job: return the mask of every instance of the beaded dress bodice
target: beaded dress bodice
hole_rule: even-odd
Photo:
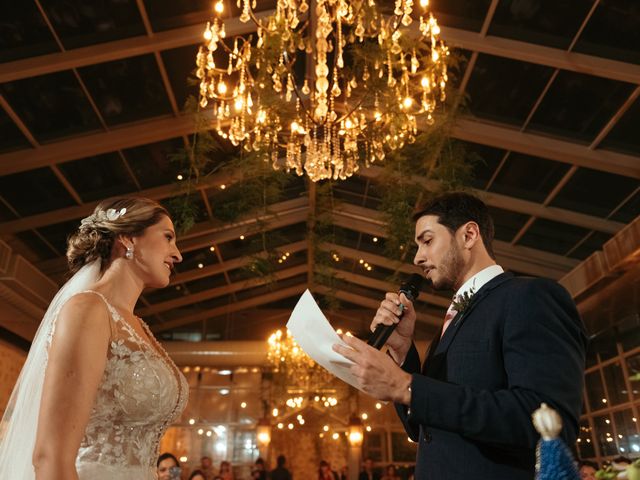
[[[188,398],[188,386],[186,380],[145,324],[141,322],[151,343],[140,335],[136,331],[100,293],[91,291],[103,299],[110,313],[111,333],[106,366],[91,415],[80,447],[76,462],[80,478],[95,478],[94,468],[112,472],[122,469],[123,473],[127,471],[138,478],[153,478],[157,459],[159,442],[169,425],[178,418],[184,409]]]

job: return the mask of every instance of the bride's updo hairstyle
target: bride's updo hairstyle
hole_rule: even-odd
[[[168,211],[160,204],[150,199],[139,197],[125,197],[105,200],[98,204],[92,214],[82,220],[79,229],[69,237],[66,255],[71,273],[76,273],[82,266],[99,258],[102,260],[102,272],[109,264],[112,250],[118,235],[137,236],[142,235],[145,229],[159,222],[163,216],[170,216]]]

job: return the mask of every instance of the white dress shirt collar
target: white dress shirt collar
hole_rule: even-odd
[[[479,291],[484,285],[497,276],[504,272],[503,268],[499,265],[493,265],[484,269],[477,273],[465,282],[457,291],[453,298],[456,298],[468,291],[471,296]]]

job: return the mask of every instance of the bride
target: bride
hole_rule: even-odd
[[[14,480],[143,480],[156,478],[155,467],[159,442],[168,426],[179,417],[187,401],[188,387],[184,378],[144,322],[132,313],[143,288],[167,287],[173,265],[182,259],[177,247],[173,224],[167,211],[154,201],[142,198],[121,198],[102,202],[69,239],[67,256],[73,276],[56,295],[45,314],[0,425],[0,479]]]

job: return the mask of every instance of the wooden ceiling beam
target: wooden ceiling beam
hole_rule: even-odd
[[[152,331],[157,333],[176,328],[193,323],[240,311],[302,294],[306,288],[306,283],[291,287],[280,289],[261,295],[229,304],[188,315],[156,325],[151,326]]]
[[[325,295],[332,295],[340,300],[364,307],[371,310],[372,316],[377,310],[380,304],[380,300],[370,298],[357,294],[341,290],[333,291],[330,288],[323,285],[315,285],[313,292]],[[443,319],[432,315],[425,314],[417,311],[417,321],[421,323],[432,327],[439,328],[442,326]]]
[[[555,254],[520,246],[514,246],[502,241],[494,240],[493,245],[498,261],[506,268],[532,275],[556,279],[560,278],[577,265],[579,261]],[[386,233],[379,212],[372,210],[343,203],[339,212],[334,212],[333,216],[335,225],[376,236],[384,237]]]
[[[177,274],[171,278],[170,286],[176,285],[185,282],[193,281],[211,276],[216,275],[247,266],[250,261],[249,257],[244,256],[242,257],[234,258],[223,262],[207,266],[202,268],[194,269]],[[288,252],[293,253],[306,250],[308,245],[306,240],[296,242],[283,245],[274,249],[280,252]],[[266,258],[267,256],[264,252],[260,252],[253,257]]]
[[[537,217],[581,227],[587,229],[613,234],[618,232],[625,227],[623,223],[564,209],[496,193],[471,188],[471,192],[478,196],[489,206]],[[440,187],[440,182],[415,176],[411,180],[424,186],[426,190],[437,191]],[[384,171],[383,167],[373,166],[367,169],[360,170],[358,174],[366,178],[377,179]]]
[[[107,132],[93,133],[49,143],[35,148],[23,149],[0,155],[0,176],[85,158],[129,148],[145,145],[194,133],[196,123],[193,115],[182,115],[175,117],[155,118],[116,127]],[[599,149],[593,150],[586,146],[571,141],[525,132],[521,132],[508,125],[492,124],[469,118],[459,118],[452,130],[452,136],[461,140],[513,151],[556,161],[630,177],[640,179],[640,163],[637,156]]]
[[[8,62],[0,65],[0,83],[72,69],[202,43],[204,27],[204,23],[154,33],[153,37],[144,35],[61,52]],[[503,57],[630,83],[640,84],[640,66],[601,57],[593,56],[506,38],[485,35],[481,32],[475,32],[441,25],[441,37],[451,47],[460,47],[471,51]],[[228,37],[250,33],[256,30],[253,22],[241,23],[238,17],[225,19],[225,29]],[[274,13],[273,9],[265,12],[257,12],[256,17],[263,19]],[[411,29],[417,30],[417,26],[415,22]]]
[[[622,154],[608,150],[598,149],[590,149],[588,145],[583,145],[555,137],[520,131],[516,128],[510,126],[479,121],[469,118],[460,118],[455,123],[450,134],[457,139],[552,160],[568,164],[640,179],[640,163],[638,156]]]
[[[347,257],[353,259],[361,259],[373,266],[377,266],[391,270],[398,270],[404,273],[409,274],[419,273],[419,268],[414,265],[406,263],[395,262],[386,257],[363,251],[331,243],[326,243],[319,246],[323,250],[337,253],[342,257]],[[398,286],[372,278],[363,276],[352,277],[357,280],[366,278],[372,281],[368,284],[359,284],[381,290],[385,292],[398,290]],[[450,303],[450,299],[432,294],[424,291],[420,295],[420,299],[428,303],[447,308]],[[351,276],[344,276],[345,271],[335,270],[343,279],[350,281]],[[359,283],[355,281],[352,283]]]
[[[202,248],[208,248],[213,244],[217,245],[230,240],[236,239],[242,234],[251,234],[259,222],[269,230],[275,229],[304,222],[308,214],[306,204],[307,200],[304,196],[298,199],[289,200],[270,205],[267,213],[262,215],[251,214],[245,216],[232,224],[215,223],[207,221],[196,224],[189,233],[178,238],[178,247],[181,252],[188,252]],[[49,259],[38,263],[37,267],[48,275],[54,275],[66,269],[67,264],[64,258]],[[2,231],[3,224],[0,224],[0,231]]]
[[[0,223],[0,230],[4,233],[15,233],[81,218],[91,214],[100,201],[93,201],[80,205],[68,207],[28,216],[14,220]],[[203,191],[209,188],[217,187],[222,184],[229,185],[241,179],[242,175],[238,172],[219,172],[204,178],[192,187],[197,191]],[[183,194],[178,184],[167,184],[162,186],[131,192],[130,195],[146,197],[158,201]]]
[[[195,130],[195,118],[191,115],[181,115],[176,117],[161,117],[115,127],[108,131],[87,134],[49,143],[30,149],[24,149],[0,155],[0,176],[2,176],[98,155],[166,140],[192,134]]]
[[[348,282],[367,288],[378,290],[381,292],[376,309],[380,306],[380,302],[384,299],[384,292],[393,292],[398,290],[398,285],[394,285],[388,282],[363,275],[334,268],[332,270],[336,275],[337,278],[342,279]],[[424,292],[420,292],[419,300],[425,301],[427,304],[431,304],[437,307],[442,307],[442,316],[432,316],[437,319],[437,325],[441,325],[447,309],[451,303],[451,299],[430,295],[434,302],[427,300]]]
[[[112,61],[203,43],[203,35],[205,23],[158,32],[154,32],[153,36],[143,35],[60,52],[3,63],[0,67],[0,83],[8,82]],[[253,22],[242,23],[236,18],[225,19],[225,28],[227,37],[247,34],[256,30]],[[256,13],[257,18],[264,19],[275,11],[271,10]],[[193,62],[195,68],[195,56]]]
[[[640,65],[636,65],[606,58],[588,55],[521,41],[495,36],[485,36],[480,33],[441,25],[441,36],[450,48],[457,47],[472,51],[555,68],[629,83],[640,84]],[[414,23],[411,28],[415,30],[418,26]]]
[[[200,292],[175,299],[156,303],[140,309],[136,311],[136,315],[143,317],[192,304],[199,302],[208,300],[233,293],[265,285],[268,281],[262,277],[258,277],[206,290]],[[272,275],[277,280],[282,280],[306,273],[307,266],[305,264],[278,271]]]

